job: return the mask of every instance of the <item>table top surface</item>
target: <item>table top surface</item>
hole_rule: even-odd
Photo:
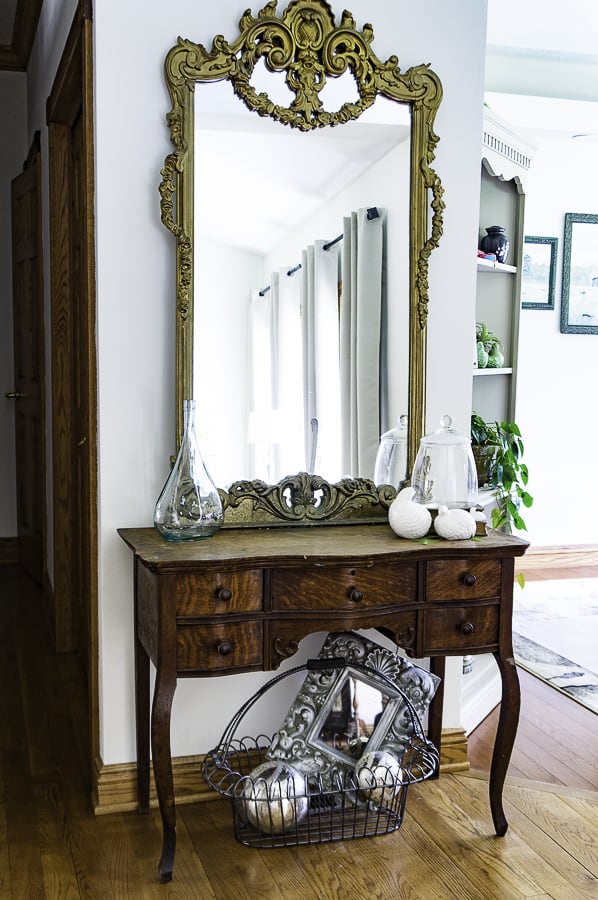
[[[276,564],[307,565],[361,564],[365,562],[404,562],[438,558],[489,557],[496,558],[522,556],[530,544],[518,537],[491,530],[486,536],[458,541],[447,541],[431,535],[417,540],[399,539],[387,524],[324,526],[222,529],[210,538],[192,541],[167,541],[152,527],[118,529],[118,533],[138,558],[151,568],[163,570],[177,570],[220,563],[251,562],[255,566]]]

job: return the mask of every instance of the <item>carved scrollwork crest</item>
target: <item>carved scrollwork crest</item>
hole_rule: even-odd
[[[377,487],[371,480],[360,478],[348,479],[332,484],[319,476],[303,472],[283,479],[275,485],[270,485],[260,480],[234,482],[227,491],[219,490],[224,509],[225,523],[228,527],[260,524],[277,525],[308,525],[320,522],[349,521],[357,522],[386,520],[390,504],[396,495],[395,489],[388,485]]]

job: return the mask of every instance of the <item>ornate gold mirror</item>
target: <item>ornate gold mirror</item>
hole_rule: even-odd
[[[303,387],[304,407],[280,410],[275,399],[265,414],[259,403],[263,354],[255,341],[247,352],[254,368],[249,372],[243,342],[253,342],[265,317],[278,328],[294,302],[298,318],[289,320],[287,346],[275,350],[289,371],[309,371],[311,355],[328,357],[320,394],[333,382],[342,382],[346,346],[358,360],[365,347],[355,334],[347,284],[365,280],[365,321],[373,283],[382,298],[375,334],[383,358],[370,364],[391,386],[363,396],[361,410],[377,410],[386,391],[386,412],[377,422],[377,436],[407,412],[406,476],[411,470],[425,422],[425,334],[428,306],[428,260],[442,233],[442,186],[431,165],[437,140],[432,127],[442,95],[440,81],[426,64],[401,72],[395,55],[383,62],[372,52],[373,30],[367,23],[360,32],[350,12],[343,11],[339,25],[327,0],[293,0],[278,16],[274,0],[254,16],[249,10],[241,17],[238,36],[229,43],[221,34],[214,38],[211,49],[181,38],[166,56],[165,73],[173,105],[167,119],[174,150],[165,160],[160,188],[162,221],[176,238],[176,434],[181,436],[183,399],[207,397],[208,438],[217,443],[216,456],[224,458],[228,448],[240,449],[253,463],[216,476],[225,505],[225,524],[298,524],[384,517],[396,490],[373,482],[373,468],[342,459],[338,480],[319,470],[315,447],[322,434],[321,420],[309,409],[307,375]],[[308,282],[319,279],[317,266],[338,272],[326,315],[317,313],[315,326],[297,324],[313,300]],[[301,449],[299,470],[256,463],[264,441],[278,453],[280,438]],[[295,259],[291,250],[307,223],[318,221],[326,232],[310,234],[317,251],[334,248],[335,261],[310,267],[310,245]],[[294,300],[273,299],[260,303],[274,285],[303,268],[303,283]],[[370,269],[348,250],[368,246],[359,229],[363,220],[370,227],[382,261]],[[218,414],[253,390],[254,397],[234,419],[218,426]],[[248,313],[228,310],[229,320],[220,318],[232,293],[245,304]],[[322,214],[314,208],[324,195],[344,211]],[[319,350],[311,351],[300,329],[319,333]],[[235,244],[238,255],[219,257],[223,240]],[[289,436],[301,418],[305,442]],[[294,234],[281,237],[281,225],[293,219]],[[268,246],[257,247],[257,235],[265,231],[270,235]],[[357,197],[355,209],[341,207],[345,196]],[[252,262],[259,253],[265,262],[262,275]],[[220,261],[220,276],[210,281],[216,258]],[[338,412],[339,433],[346,424],[344,412]],[[233,273],[238,282],[228,289],[224,283]],[[247,264],[250,281],[239,282]]]

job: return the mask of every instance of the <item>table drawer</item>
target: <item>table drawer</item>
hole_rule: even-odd
[[[178,626],[177,631],[177,668],[178,672],[197,670],[212,672],[221,670],[240,669],[261,665],[262,657],[262,622],[243,622],[241,623],[225,623],[211,626],[199,625]]]
[[[426,587],[426,600],[433,601],[488,599],[497,598],[501,595],[501,562],[497,560],[480,560],[465,559],[440,562],[431,562],[427,564]]]
[[[273,570],[271,584],[272,603],[274,609],[285,610],[351,610],[389,605],[404,602],[414,602],[416,598],[416,568],[414,564],[397,566],[388,565],[374,568],[354,566],[326,568],[318,567],[302,570]]]
[[[263,575],[261,569],[223,572],[192,573],[177,577],[175,585],[177,616],[212,615],[256,611],[263,608]]]
[[[424,610],[423,615],[424,619],[423,636],[423,655],[430,652],[462,650],[464,652],[485,648],[490,649],[498,646],[499,632],[499,607],[495,605],[476,607],[461,607],[451,605],[450,607]]]
[[[395,639],[397,644],[414,656],[417,644],[417,609],[409,609],[398,613],[391,609],[367,616],[367,624],[363,624],[362,617],[341,617],[331,610],[314,617],[280,619],[272,622],[266,642],[270,644],[270,657],[266,656],[266,663],[269,668],[277,668],[280,662],[297,652],[300,643],[308,634],[357,630],[362,627],[378,628],[389,637]]]

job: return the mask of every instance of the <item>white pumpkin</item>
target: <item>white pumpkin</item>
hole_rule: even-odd
[[[430,529],[432,518],[430,512],[425,506],[413,501],[415,494],[413,487],[407,487],[401,490],[390,506],[388,515],[390,526],[399,537],[410,539],[416,539],[425,536]]]
[[[360,788],[363,792],[363,798],[377,806],[390,804],[401,787],[403,773],[396,757],[387,750],[365,752],[355,764],[356,777]]]
[[[286,763],[271,761],[258,765],[244,782],[242,793],[242,802],[246,818],[259,830],[267,833],[278,834],[294,828],[304,817],[308,810],[308,789],[306,777],[294,767]]]
[[[470,512],[462,508],[449,509],[445,506],[440,506],[436,517],[434,521],[434,529],[439,536],[448,540],[462,540],[472,538],[476,532],[476,520]]]

